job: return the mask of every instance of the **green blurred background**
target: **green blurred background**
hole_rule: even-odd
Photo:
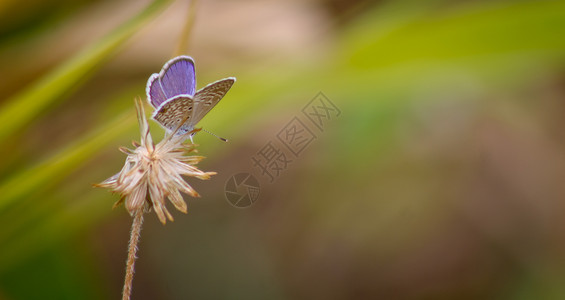
[[[207,157],[199,167],[219,174],[208,181],[188,180],[203,197],[187,198],[189,214],[174,212],[175,221],[163,227],[152,212],[145,217],[132,299],[565,299],[565,33],[565,1],[385,1],[305,0],[198,1],[187,53],[195,58],[199,86],[230,75],[238,80],[226,97],[200,124],[205,128],[231,140],[226,144],[202,132],[195,137],[201,154]],[[145,80],[175,54],[190,5],[188,1],[3,0],[0,7],[0,299],[120,299],[131,218],[122,207],[111,209],[118,196],[92,186],[120,170],[125,156],[116,149],[139,139],[133,102],[135,97],[145,98]],[[252,165],[251,158],[294,117],[303,117],[301,109],[321,91],[341,110],[341,115],[327,122],[314,141],[271,183]],[[232,207],[224,197],[224,184],[233,174],[249,171],[261,181],[261,195],[254,205],[245,209]],[[151,121],[153,136],[162,137],[163,129]]]

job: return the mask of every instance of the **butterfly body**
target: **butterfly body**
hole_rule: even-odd
[[[194,62],[190,56],[178,56],[167,62],[163,67],[160,73],[155,73],[151,75],[148,81],[146,91],[148,101],[155,109],[152,118],[155,120],[169,132],[173,132],[177,135],[181,135],[194,130],[196,125],[225,95],[236,80],[233,76],[209,84],[196,92],[196,83]]]

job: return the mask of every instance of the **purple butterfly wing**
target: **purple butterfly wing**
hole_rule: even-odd
[[[148,81],[146,90],[147,98],[151,105],[155,107],[155,108],[159,107],[159,105],[167,100],[167,98],[162,90],[159,78],[159,74],[155,73],[150,76],[150,77]]]
[[[196,89],[196,83],[194,62],[190,56],[178,56],[167,62],[159,74],[153,74],[148,81],[146,91],[149,102],[157,109],[162,103],[171,98],[180,95],[185,95],[194,96]]]
[[[195,70],[192,58],[185,56],[179,56],[166,63],[162,71],[163,75],[160,76],[161,85],[164,93],[167,98],[171,98],[178,95],[185,94],[192,96],[195,94],[196,87]]]

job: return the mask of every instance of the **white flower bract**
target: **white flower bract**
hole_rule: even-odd
[[[202,179],[208,179],[216,172],[203,172],[194,166],[205,157],[187,154],[196,152],[195,145],[182,143],[192,132],[182,135],[168,134],[162,141],[155,145],[152,140],[142,102],[138,98],[136,102],[137,112],[141,135],[141,144],[134,143],[135,149],[120,148],[127,156],[124,166],[121,171],[96,186],[108,188],[122,197],[115,205],[123,203],[130,214],[134,215],[137,210],[148,208],[153,208],[160,221],[165,224],[167,219],[173,222],[173,218],[166,207],[166,199],[170,200],[177,210],[187,213],[187,206],[180,192],[199,198],[198,193],[184,180],[182,175]]]

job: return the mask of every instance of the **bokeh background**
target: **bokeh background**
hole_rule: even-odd
[[[209,181],[188,180],[203,197],[187,198],[189,214],[174,212],[175,221],[161,226],[153,212],[145,216],[132,299],[565,299],[565,1],[534,1],[440,0],[410,1],[280,0],[200,1],[193,7],[194,23],[188,37],[181,34],[191,10],[189,1],[2,0],[0,8],[0,299],[120,299],[131,218],[122,207],[111,210],[117,196],[91,186],[120,170],[125,156],[116,149],[139,139],[133,98],[145,96],[145,82],[151,73],[158,72],[183,40],[188,42],[187,53],[196,59],[198,86],[230,75],[238,78],[232,90],[200,124],[205,128],[231,140],[226,144],[203,132],[195,137],[201,154],[207,157],[199,166],[204,170],[219,172]],[[294,117],[303,117],[301,109],[321,91],[341,110],[341,115],[328,121],[317,137],[271,184],[250,159]],[[261,185],[259,200],[249,208],[235,208],[225,200],[224,185],[231,176],[242,171],[255,174]],[[151,121],[153,135],[161,137],[164,130]]]

